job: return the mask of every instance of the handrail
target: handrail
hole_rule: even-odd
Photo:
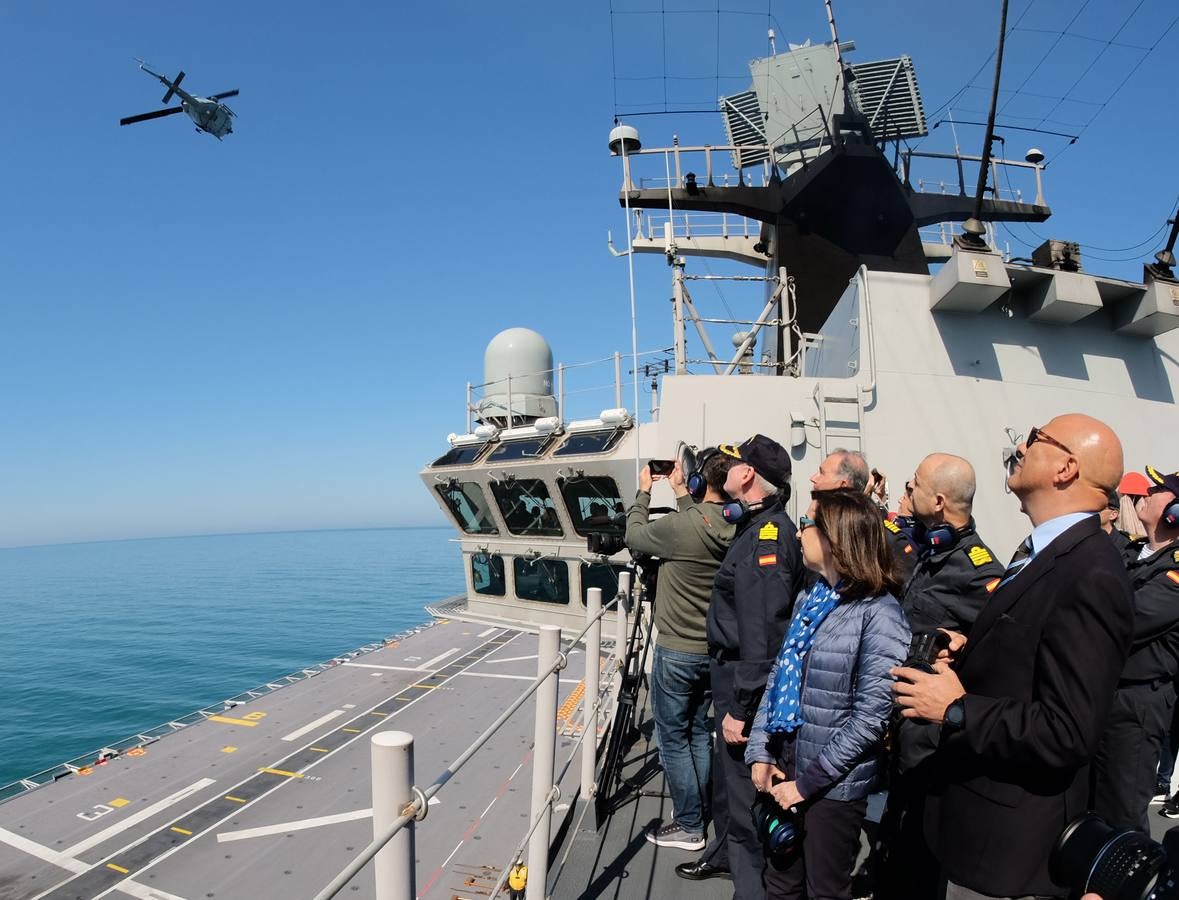
[[[555,661],[540,672],[518,698],[478,737],[425,789],[412,788],[414,799],[402,808],[402,814],[378,835],[322,890],[316,894],[314,900],[330,900],[404,828],[416,820],[424,819],[429,810],[429,802],[490,739],[535,692],[568,663],[567,649],[576,645],[611,609],[619,606],[622,597],[630,585],[620,583],[619,592],[609,603],[602,604],[596,615],[590,615],[587,607],[587,621],[585,627],[567,643],[566,650],[559,650]],[[535,823],[528,834],[535,832]],[[597,697],[593,708],[598,707]],[[593,663],[600,665],[600,659]],[[591,701],[587,695],[586,704]]]

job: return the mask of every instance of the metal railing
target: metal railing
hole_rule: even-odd
[[[527,900],[539,900],[546,895],[553,806],[560,797],[559,783],[581,748],[580,795],[583,800],[591,800],[595,792],[598,719],[600,711],[601,621],[612,606],[616,611],[616,657],[626,645],[626,616],[622,598],[630,595],[630,572],[619,575],[619,592],[611,602],[603,607],[600,587],[587,590],[586,626],[561,650],[561,628],[547,625],[540,628],[537,677],[513,703],[423,790],[414,785],[412,756],[413,736],[403,732],[382,732],[372,737],[374,839],[314,899],[331,900],[362,868],[375,858],[376,900],[412,900],[415,896],[414,824],[426,818],[430,801],[495,734],[534,693],[536,697],[530,827],[503,870],[491,895],[493,899],[506,883],[513,867],[522,861],[527,847]],[[567,650],[584,638],[586,663],[582,735],[560,774],[554,777],[559,673],[568,663]]]

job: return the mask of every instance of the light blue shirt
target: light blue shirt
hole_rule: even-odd
[[[1097,515],[1091,512],[1075,512],[1059,516],[1042,523],[1033,530],[1030,536],[1032,547],[1032,551],[1029,557],[1029,561],[1044,550],[1053,541],[1069,528],[1091,516]]]

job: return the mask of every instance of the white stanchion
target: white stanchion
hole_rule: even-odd
[[[407,805],[413,803],[413,736],[404,732],[380,732],[371,737],[373,820],[374,838],[378,837],[400,818]],[[415,870],[414,826],[412,822],[395,835],[375,856],[376,900],[412,900],[416,897]]]
[[[602,597],[600,588],[590,588],[587,592],[586,620],[590,622],[585,641],[584,704],[580,796],[583,801],[591,801],[594,793],[596,762],[599,689]]]
[[[531,821],[541,820],[528,843],[528,877],[526,889],[526,900],[545,900],[551,835],[551,820],[552,806],[550,801],[555,769],[556,716],[557,712],[559,670],[554,670],[545,680],[536,692],[536,712],[534,738],[532,791],[531,796]],[[560,650],[561,629],[557,626],[545,625],[539,630],[538,677],[542,675],[557,661]]]

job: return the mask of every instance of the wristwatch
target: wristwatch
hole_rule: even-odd
[[[965,723],[965,710],[963,698],[959,697],[950,703],[945,711],[943,719],[943,726],[955,730],[959,730],[963,728]]]

